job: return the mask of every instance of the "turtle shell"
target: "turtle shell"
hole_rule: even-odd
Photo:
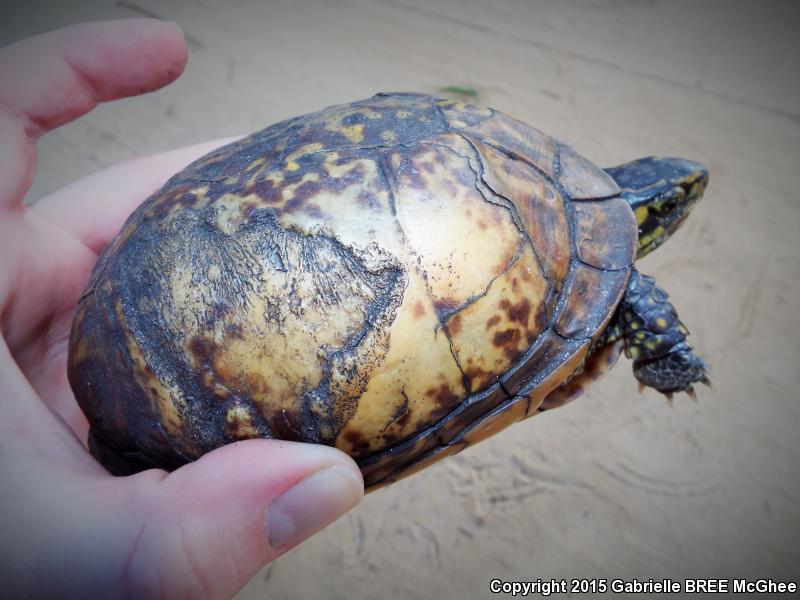
[[[397,479],[540,410],[547,397],[571,398],[581,386],[559,387],[582,367],[588,350],[621,299],[635,254],[637,230],[633,214],[611,177],[568,147],[537,130],[498,112],[419,94],[384,94],[285,121],[210,153],[183,170],[137,209],[99,261],[74,320],[69,361],[69,381],[92,426],[92,448],[114,472],[157,466],[172,469],[228,442],[258,437],[331,444],[352,455],[360,464],[368,488]],[[597,354],[610,365],[617,354]]]

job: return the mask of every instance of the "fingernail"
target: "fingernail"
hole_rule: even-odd
[[[349,469],[338,464],[321,469],[305,478],[274,500],[267,509],[267,530],[269,543],[275,549],[280,549],[296,544],[322,529],[356,505],[363,497],[363,482]]]
[[[178,22],[174,21],[164,21],[168,24],[174,27],[183,39],[184,37],[185,39],[185,34],[183,29],[181,25]]]

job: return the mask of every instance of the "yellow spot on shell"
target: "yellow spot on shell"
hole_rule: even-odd
[[[286,186],[281,191],[281,195],[284,200],[289,200],[294,197],[296,189],[305,183],[319,181],[319,173],[310,172],[309,173],[305,173],[300,181]]]
[[[411,116],[411,112],[404,110],[399,110],[395,113],[397,117],[403,119],[407,118]]]
[[[248,438],[252,438],[259,437],[258,432],[252,424],[252,416],[249,410],[246,406],[239,405],[235,405],[226,412],[226,418],[228,433],[239,439]]]
[[[454,127],[459,128],[465,128],[467,125],[467,123],[463,121],[459,120],[452,120],[450,124]]]
[[[646,337],[646,332],[640,331],[638,331],[637,333],[636,331],[635,338],[638,340],[644,340]]]
[[[660,317],[656,319],[656,324],[659,329],[664,330],[667,328],[667,322],[665,318],[661,317]]]
[[[303,146],[290,154],[286,158],[286,171],[295,171],[299,169],[299,164],[295,161],[300,157],[320,151],[324,146],[320,143],[311,143]]]
[[[343,126],[340,130],[343,135],[348,138],[351,142],[356,143],[363,141],[363,133],[364,125],[360,123],[349,126]]]
[[[639,206],[635,211],[635,216],[638,224],[641,225],[644,223],[647,218],[649,211],[646,206]]]
[[[628,350],[628,354],[629,354],[631,359],[635,359],[634,360],[638,358],[640,353],[638,348],[634,346],[630,346]]]
[[[370,120],[376,120],[382,118],[382,114],[368,107],[363,107],[360,112]]]
[[[651,351],[653,351],[656,349],[656,345],[654,342],[650,341],[645,344],[647,349]]]
[[[257,168],[263,164],[264,162],[265,164],[266,159],[262,157],[255,160],[244,170],[249,171],[250,171]]]
[[[397,137],[395,132],[390,130],[385,130],[380,135],[382,140],[391,142],[396,140],[396,136]]]

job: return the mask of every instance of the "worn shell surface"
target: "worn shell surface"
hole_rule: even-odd
[[[618,357],[618,346],[593,355],[578,378],[559,388],[579,367],[622,296],[635,253],[637,224],[612,179],[574,151],[542,133],[500,113],[417,94],[385,94],[279,123],[203,157],[173,178],[133,214],[97,266],[74,320],[69,362],[71,386],[92,424],[94,452],[113,470],[122,471],[118,458],[133,470],[155,465],[172,469],[226,443],[255,436],[332,444],[356,457],[371,488],[395,480],[533,413],[571,398]]]

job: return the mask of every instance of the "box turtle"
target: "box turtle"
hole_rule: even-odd
[[[492,434],[514,422],[571,400],[609,369],[624,349],[639,382],[668,394],[708,381],[704,364],[687,343],[687,333],[665,293],[652,279],[635,270],[632,262],[658,246],[681,225],[705,189],[708,173],[701,165],[684,159],[649,157],[603,171],[560,141],[499,112],[420,94],[391,93],[290,119],[216,150],[179,172],[134,212],[99,261],[77,309],[70,343],[69,376],[76,398],[91,423],[90,450],[112,473],[125,474],[152,467],[174,469],[221,445],[248,438],[275,438],[333,445],[357,459],[369,490],[403,477]]]

